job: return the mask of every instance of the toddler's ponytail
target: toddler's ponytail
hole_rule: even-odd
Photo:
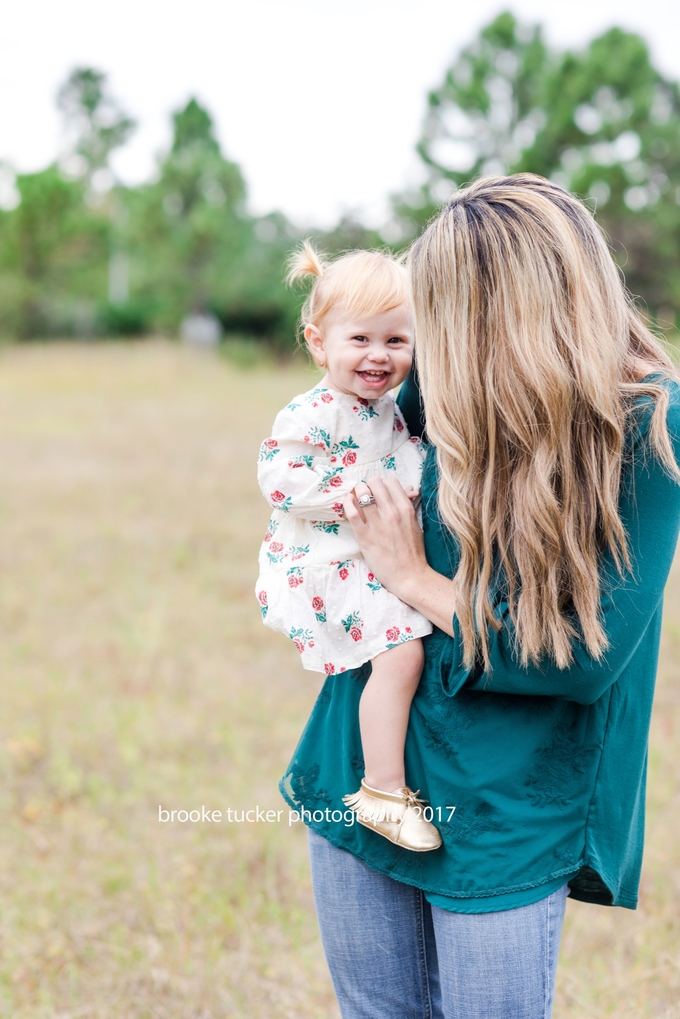
[[[328,267],[328,261],[314,249],[309,239],[305,239],[298,249],[291,255],[288,261],[288,271],[286,277],[286,282],[289,286],[299,279],[310,277],[321,278]]]
[[[370,316],[411,301],[405,266],[388,252],[360,250],[346,252],[331,260],[317,251],[309,239],[305,239],[288,259],[286,281],[288,285],[312,277],[312,285],[301,310],[300,338],[309,324],[317,327],[334,306],[342,306],[345,311],[362,316]]]

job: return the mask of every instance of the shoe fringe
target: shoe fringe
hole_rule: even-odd
[[[384,821],[398,822],[402,819],[404,812],[404,804],[399,802],[392,802],[368,795],[363,789],[359,789],[355,794],[349,794],[343,797],[343,802],[358,814],[361,819],[377,823]]]

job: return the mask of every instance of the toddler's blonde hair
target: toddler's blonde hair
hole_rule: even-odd
[[[352,314],[370,316],[384,312],[410,301],[408,274],[402,261],[383,251],[356,250],[348,252],[331,261],[315,250],[309,240],[305,240],[289,260],[286,282],[290,285],[298,280],[313,277],[314,282],[301,311],[301,331],[311,324],[318,326],[333,307],[340,305]]]

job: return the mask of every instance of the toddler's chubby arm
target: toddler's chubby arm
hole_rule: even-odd
[[[258,480],[263,495],[272,507],[296,517],[324,521],[338,521],[344,518],[343,502],[355,484],[345,484],[341,457],[334,454],[331,427],[332,421],[319,414],[312,421],[300,406],[291,410],[287,408],[280,412],[275,421],[272,436],[262,443],[258,460]]]

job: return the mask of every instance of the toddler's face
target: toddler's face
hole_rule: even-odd
[[[400,384],[409,372],[413,356],[414,328],[412,312],[409,306],[404,304],[378,314],[361,319],[340,308],[332,310],[322,321],[320,329],[312,325],[305,328],[305,337],[316,363],[328,370],[323,383],[338,391],[368,399],[376,399]]]

